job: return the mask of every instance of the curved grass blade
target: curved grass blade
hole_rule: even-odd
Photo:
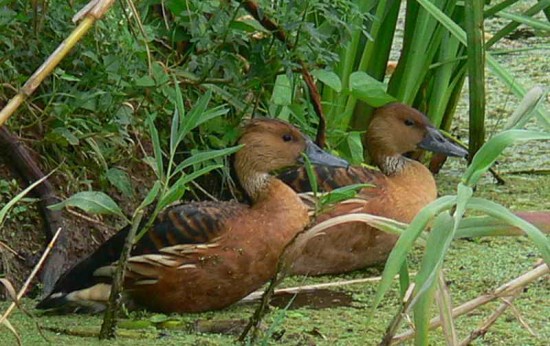
[[[202,152],[195,154],[181,162],[176,168],[173,173],[172,176],[179,173],[184,169],[190,166],[202,163],[206,161],[233,154],[239,150],[244,146],[242,145],[238,145],[236,146],[218,150],[213,150]]]
[[[481,198],[474,198],[469,199],[468,208],[484,212],[485,213],[496,218],[504,221],[507,223],[524,231],[534,244],[539,249],[544,260],[548,265],[550,262],[550,241],[545,234],[541,232],[538,228],[514,214],[503,206],[497,203]]]
[[[535,86],[527,92],[513,113],[509,118],[507,122],[504,127],[505,130],[513,128],[520,128],[524,126],[529,120],[534,111],[542,101],[547,93],[544,89],[539,86]]]
[[[415,282],[416,282],[414,296],[410,305],[414,311],[414,319],[416,328],[415,345],[427,345],[431,307],[433,303],[437,278],[441,269],[444,259],[453,238],[452,232],[449,231],[454,228],[454,220],[448,211],[444,211],[437,216],[434,222],[434,225],[427,239],[426,251],[422,261],[420,269],[416,277]]]
[[[421,233],[427,226],[429,221],[437,214],[444,210],[451,208],[456,202],[456,196],[443,196],[432,202],[423,208],[417,215],[411,223],[399,238],[388,258],[374,300],[372,309],[370,313],[370,319],[372,317],[376,308],[380,303],[384,296],[388,291],[395,276],[400,271],[403,264],[414,243]]]
[[[154,123],[154,115],[150,114],[146,119],[146,123],[149,129],[149,134],[150,134],[153,147],[154,157],[156,162],[156,166],[154,170],[156,175],[159,180],[164,180],[164,172],[163,155],[161,147],[160,142],[158,131]]]
[[[500,133],[491,138],[485,145],[481,147],[472,160],[470,165],[462,177],[462,181],[465,185],[474,186],[482,175],[492,166],[498,157],[506,147],[513,143],[534,140],[550,140],[550,133],[522,130],[508,130]]]
[[[443,12],[428,0],[418,0],[418,3],[440,22],[445,28],[463,44],[467,46],[466,34],[464,30]],[[488,66],[495,75],[519,98],[523,98],[527,91],[514,77],[495,60],[489,52],[486,52],[486,61]],[[536,112],[537,118],[542,124],[544,126],[548,128],[550,127],[550,117],[544,109],[537,109]],[[550,0],[544,0],[533,6],[533,10],[538,6],[547,6]],[[495,36],[486,43],[486,49],[490,48],[492,40],[497,37]]]
[[[550,31],[550,25],[546,22],[534,19],[528,16],[522,15],[506,12],[500,12],[495,15],[504,18],[509,19],[515,22],[529,26],[535,29],[546,31]]]
[[[52,172],[47,175],[43,177],[36,181],[14,197],[0,209],[0,224],[1,226],[3,222],[5,218],[5,217],[11,208],[18,202],[27,194],[38,185],[48,178],[53,172]]]

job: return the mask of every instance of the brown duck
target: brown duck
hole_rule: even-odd
[[[347,167],[347,162],[323,152],[291,124],[275,120],[261,119],[252,121],[245,127],[239,142],[245,146],[235,154],[234,168],[240,182],[252,201],[251,206],[234,202],[200,202],[184,204],[169,208],[160,215],[149,232],[137,243],[132,251],[125,279],[125,294],[131,302],[154,311],[169,312],[197,312],[223,308],[237,301],[259,287],[274,275],[278,259],[285,245],[310,222],[307,209],[293,190],[278,179],[270,175],[271,171],[301,163],[303,153],[317,164]],[[38,309],[57,309],[67,305],[90,308],[97,311],[103,309],[110,292],[110,279],[128,230],[124,229],[112,237],[92,254],[62,276],[55,285],[54,291],[38,304]]]
[[[359,166],[347,168],[314,167],[320,189],[330,191],[338,187],[360,183],[368,183],[374,186],[361,189],[357,196],[362,201],[358,210],[358,203],[341,203],[318,216],[315,222],[319,223],[332,217],[347,214],[351,212],[362,212],[381,216],[408,223],[415,217],[419,210],[437,197],[436,183],[430,171],[422,164],[403,155],[419,148],[452,156],[465,156],[467,151],[446,139],[439,131],[432,126],[426,116],[409,106],[398,103],[392,103],[376,110],[366,133],[365,143],[367,152],[381,171]],[[291,273],[314,275],[343,273],[385,261],[396,241],[397,236],[383,232],[361,223],[347,223],[326,230],[324,235],[311,239],[291,269]],[[278,177],[299,192],[303,192],[311,190],[304,168],[289,170]]]

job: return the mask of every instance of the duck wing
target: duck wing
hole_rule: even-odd
[[[127,273],[131,279],[141,275],[144,279],[154,275],[154,265],[162,266],[175,265],[168,255],[181,255],[192,250],[216,246],[216,242],[221,238],[226,231],[224,225],[227,220],[246,212],[249,206],[233,202],[193,202],[170,207],[160,214],[149,231],[138,241],[132,250]],[[125,227],[100,246],[96,251],[63,274],[57,282],[52,292],[36,306],[40,309],[51,309],[67,304],[67,295],[73,292],[83,290],[101,283],[110,283],[112,271],[114,270],[114,264],[119,258],[130,227]]]
[[[313,170],[316,177],[320,192],[328,192],[341,187],[356,184],[372,184],[376,186],[378,182],[384,179],[384,175],[379,171],[367,167],[357,166],[352,166],[348,168],[344,168],[324,166],[313,166]],[[301,167],[289,170],[280,174],[278,177],[280,179],[299,193],[312,191],[311,185],[306,171],[305,167]]]

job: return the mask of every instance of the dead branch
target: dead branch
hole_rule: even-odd
[[[485,335],[493,324],[505,311],[512,303],[517,297],[520,292],[519,290],[514,293],[514,295],[506,298],[501,298],[503,302],[479,328],[471,332],[469,336],[460,342],[460,346],[464,346],[469,345],[476,339]]]
[[[10,167],[24,182],[28,184],[41,179],[45,176],[28,150],[23,143],[4,126],[0,127],[0,152],[7,158],[6,162]],[[44,229],[46,241],[50,241],[53,237],[55,230],[64,227],[64,220],[61,211],[54,211],[49,209],[48,206],[59,202],[53,186],[47,178],[40,184],[35,187],[32,191],[39,199],[39,209],[44,220]],[[67,259],[67,254],[66,250],[67,242],[67,237],[64,232],[59,238],[41,273],[40,277],[44,287],[44,292],[47,294],[52,290],[55,283],[61,274]]]

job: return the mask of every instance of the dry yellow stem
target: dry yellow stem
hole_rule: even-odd
[[[12,98],[4,108],[0,112],[0,128],[19,107],[38,87],[43,81],[55,68],[59,63],[87,32],[98,19],[102,17],[111,6],[115,0],[93,0],[80,11],[75,17],[75,19],[84,18],[80,23],[73,31],[58,47],[38,69],[34,73],[27,81],[20,90],[18,94]]]

